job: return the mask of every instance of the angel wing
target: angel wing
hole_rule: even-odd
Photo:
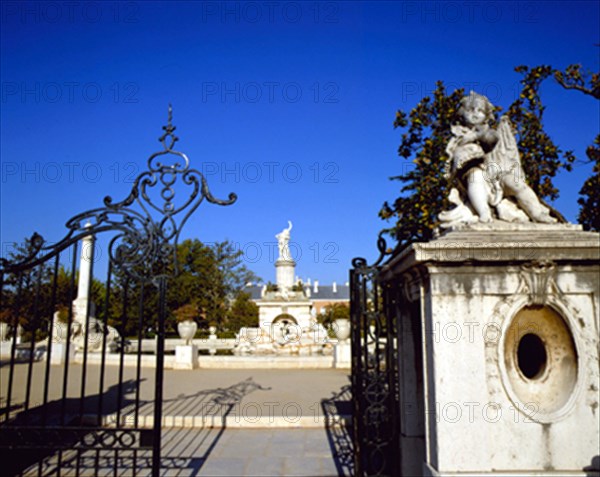
[[[501,177],[508,174],[517,174],[523,178],[523,173],[521,167],[521,162],[517,144],[510,121],[506,115],[501,117],[497,128],[498,142],[494,148],[488,155],[485,162],[486,174],[490,180],[491,190],[490,205],[497,206],[503,198],[503,188],[500,183]]]
[[[498,142],[494,148],[489,154],[488,163],[488,169],[491,164],[498,169],[500,174],[506,174],[521,166],[521,162],[516,140],[508,117],[505,115],[501,117],[497,130],[498,136]]]

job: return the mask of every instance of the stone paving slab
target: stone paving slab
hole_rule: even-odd
[[[352,473],[351,433],[349,429],[338,429],[333,432],[329,429],[217,429],[171,428],[163,431],[163,444],[161,477],[206,477],[219,476],[238,477],[253,476],[350,477]],[[96,453],[90,450],[78,458],[74,451],[65,451],[62,458],[61,476],[66,477],[78,475],[82,477],[117,475],[130,477],[134,475],[133,465],[136,469],[135,476],[150,477],[150,452],[139,451],[134,462],[131,454],[123,453],[119,458],[116,475],[113,468],[114,456],[113,451],[101,451],[96,464]],[[54,456],[45,461],[43,475],[54,475],[58,457]],[[23,476],[38,476],[38,467],[34,465]]]
[[[237,476],[326,476],[350,475],[348,467],[345,474],[334,446],[332,450],[328,434],[324,429],[305,429],[283,430],[279,429],[245,430],[235,430],[225,429],[220,436],[214,438],[216,443],[213,449],[206,456],[196,476],[214,476],[218,475]],[[178,455],[174,448],[171,454]]]
[[[163,411],[165,415],[177,415],[178,410],[185,409],[185,415],[198,415],[190,410],[204,410],[207,415],[213,402],[225,406],[234,404],[229,415],[240,415],[253,417],[278,416],[286,416],[292,420],[299,417],[313,418],[322,415],[323,401],[332,398],[350,384],[348,371],[331,369],[327,370],[304,370],[255,369],[251,370],[203,370],[167,372],[165,376],[165,406]]]
[[[322,417],[346,415],[350,411],[348,372],[339,370],[283,370],[279,369],[199,370],[190,371],[165,370],[163,415],[170,425],[163,426],[162,475],[166,477],[227,476],[287,476],[322,477],[351,475],[352,445],[348,427]],[[154,370],[143,368],[139,390],[143,413],[149,415],[153,405]],[[79,476],[115,475],[111,463],[112,455],[108,452],[98,470],[90,457],[81,458]],[[120,407],[125,418],[136,390],[134,369],[124,369],[126,405]],[[68,393],[70,397],[80,396],[82,368],[72,365],[69,372]],[[62,387],[62,368],[53,365],[49,392],[50,400],[58,400]],[[107,367],[105,374],[105,397],[108,402],[115,399],[116,368]],[[227,415],[221,425],[207,426],[206,422],[185,428],[185,418],[203,416],[218,419],[225,411]],[[149,452],[139,451],[135,461],[136,476],[149,476]],[[99,375],[97,367],[89,366],[87,377],[86,395],[98,394],[97,386]],[[38,380],[43,363],[38,363],[33,373],[32,402],[36,402],[44,388]],[[60,472],[62,476],[77,475],[75,451],[66,451],[63,456],[73,465]],[[120,459],[117,476],[134,476],[132,459]],[[26,378],[26,373],[16,372],[13,403],[23,399],[19,394],[20,385]],[[0,368],[0,392],[5,393],[7,365]],[[256,422],[263,428],[246,428],[244,423]],[[109,409],[119,408],[114,402],[107,405]],[[52,469],[52,458],[45,464]],[[38,475],[36,468],[31,470],[31,475]],[[241,425],[235,426],[236,419]]]
[[[350,381],[347,370],[326,369],[296,370],[269,369],[199,370],[166,370],[164,375],[163,398],[163,426],[175,427],[323,427],[333,420],[347,419],[351,413],[348,389]],[[154,369],[141,369],[141,381],[137,386],[135,369],[124,368],[121,404],[117,405],[116,401],[119,394],[117,383],[117,367],[106,366],[104,380],[104,423],[114,423],[117,410],[125,424],[133,419],[135,394],[139,393],[140,400],[139,417],[141,427],[151,427],[153,423],[154,395]],[[85,407],[89,411],[97,411],[98,384],[100,379],[98,366],[89,364],[86,376],[86,396],[90,397]],[[34,363],[32,376],[31,401],[34,407],[43,401],[43,371],[45,363]],[[27,366],[19,364],[16,368],[11,404],[16,405],[24,400],[25,382],[27,378]],[[61,396],[64,369],[60,366],[52,366],[48,395],[50,401],[58,402]],[[80,396],[82,375],[82,365],[70,365],[68,380],[68,397],[74,398]],[[6,395],[8,365],[0,368],[0,402]]]

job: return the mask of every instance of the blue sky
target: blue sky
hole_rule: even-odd
[[[409,166],[396,156],[401,132],[391,127],[397,109],[410,109],[442,79],[448,86],[474,89],[505,108],[516,98],[520,76],[512,71],[516,65],[550,64],[560,69],[577,62],[594,71],[599,71],[599,8],[597,2],[256,2],[3,2],[1,16],[1,235],[3,255],[13,243],[36,231],[52,242],[63,236],[65,220],[86,209],[101,206],[105,194],[119,200],[128,194],[134,176],[146,169],[146,159],[161,147],[157,140],[166,121],[168,103],[172,103],[180,150],[188,154],[193,167],[205,172],[213,195],[224,198],[232,191],[239,195],[238,203],[227,208],[203,203],[182,234],[208,242],[229,239],[247,253],[247,265],[265,280],[275,280],[271,251],[275,237],[292,219],[298,275],[326,282],[346,282],[351,259],[356,256],[376,257],[376,233],[387,224],[376,216],[383,202],[396,198],[401,184],[387,180]],[[599,101],[548,82],[543,89],[546,129],[561,148],[574,150],[580,158],[599,130]],[[578,192],[591,167],[581,165],[556,179],[562,195],[553,205],[570,220],[576,221]]]

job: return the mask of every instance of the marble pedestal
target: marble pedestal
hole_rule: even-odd
[[[175,355],[175,359],[173,367],[175,369],[195,369],[199,367],[198,360],[198,347],[195,345],[180,345],[176,346]]]
[[[215,355],[216,353],[216,349],[215,345],[216,345],[217,336],[218,335],[210,333],[212,334],[209,334],[209,346],[210,344],[209,353],[211,355]]]
[[[294,284],[295,270],[295,261],[290,258],[284,259],[280,257],[275,263],[276,269],[276,281],[277,285],[281,288],[291,289]]]
[[[401,404],[400,450],[402,457],[402,475],[502,475],[506,476],[597,475],[600,442],[598,425],[600,270],[600,235],[582,231],[575,225],[505,224],[503,231],[492,225],[477,224],[455,230],[427,243],[416,243],[407,248],[384,269],[384,277],[397,287],[402,297],[399,321],[399,357]]]
[[[66,363],[68,358],[68,362],[73,362],[75,357],[75,347],[72,343],[69,348],[67,357],[67,343],[60,342],[58,343],[53,343],[50,355],[50,363],[53,365],[62,365]]]
[[[334,361],[334,367],[340,369],[351,369],[351,346],[349,340],[345,340],[337,343],[334,348],[334,355],[333,353]]]

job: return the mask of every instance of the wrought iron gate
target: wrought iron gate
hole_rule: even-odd
[[[104,198],[104,206],[80,214],[67,221],[68,233],[59,243],[49,244],[38,234],[32,235],[16,260],[0,259],[0,471],[4,475],[96,475],[110,471],[113,475],[122,474],[158,476],[161,464],[161,435],[167,278],[178,273],[176,249],[182,227],[204,199],[219,205],[230,205],[237,199],[234,193],[226,201],[213,198],[203,175],[190,167],[188,156],[173,149],[177,139],[169,105],[169,120],[160,139],[164,149],[148,158],[148,170],[138,176],[128,197],[117,204],[109,197]],[[94,267],[93,238],[106,235],[109,256],[106,281],[103,286],[90,279]],[[141,365],[146,361],[141,344],[150,327],[156,336],[155,360],[152,370]],[[125,327],[133,319],[136,324],[138,350],[126,354]],[[80,242],[82,258],[76,292],[77,255]],[[182,189],[184,193],[182,200],[175,192]],[[101,304],[95,312],[93,300]]]
[[[380,234],[377,244],[380,254],[376,262],[369,266],[364,258],[355,258],[352,263],[353,267],[350,272],[351,288],[352,360],[352,388],[354,408],[353,421],[355,457],[354,469],[356,477],[377,476],[398,476],[400,471],[399,435],[400,411],[398,356],[398,325],[396,309],[398,304],[397,287],[382,278],[383,259],[391,253],[387,250],[385,241]]]

